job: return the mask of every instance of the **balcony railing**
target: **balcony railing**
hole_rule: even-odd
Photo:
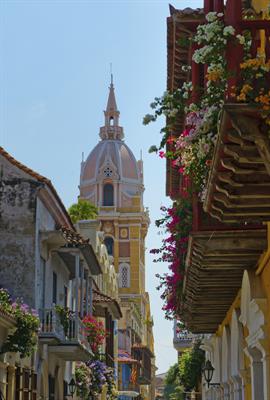
[[[87,340],[86,330],[84,324],[78,316],[71,314],[69,318],[67,326],[65,330],[55,309],[43,309],[39,311],[40,319],[40,328],[39,337],[47,339],[51,339],[62,344],[69,344],[73,343],[81,345],[85,348],[91,352],[90,346]]]
[[[183,331],[179,332],[175,332],[174,338],[174,342],[182,343],[183,342],[192,342],[194,339],[195,335],[187,331]]]

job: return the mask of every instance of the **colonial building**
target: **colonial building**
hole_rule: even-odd
[[[203,38],[200,46],[189,40],[195,36],[198,25],[208,23],[210,33],[210,23],[214,21],[232,35],[231,39],[225,39],[223,58],[227,68],[226,83],[217,124],[217,134],[214,143],[211,165],[202,197],[195,189],[191,200],[192,221],[189,233],[182,292],[178,299],[178,314],[190,332],[195,333],[211,334],[203,344],[208,362],[206,366],[212,364],[213,370],[208,368],[208,382],[203,379],[203,399],[235,399],[270,400],[270,371],[269,362],[270,348],[269,287],[270,283],[269,240],[269,130],[264,113],[270,109],[262,103],[259,94],[252,99],[251,93],[264,75],[264,82],[259,92],[269,91],[270,24],[269,19],[269,1],[256,1],[246,2],[238,0],[216,1],[204,0],[204,9],[193,9],[177,10],[170,6],[171,14],[167,21],[168,27],[168,90],[174,92],[188,82],[193,83],[191,101],[200,102],[200,96],[207,96],[212,81],[216,80],[216,87],[221,84],[220,75],[211,76],[212,71],[202,61],[196,62],[195,52],[204,45]],[[189,181],[167,159],[167,193],[178,204],[187,199],[187,190],[191,185],[195,175],[189,174]],[[186,115],[183,111],[170,126],[172,139],[167,145],[167,149],[173,151],[173,142],[177,141],[184,129],[191,129],[185,119]],[[251,77],[242,72],[252,64],[266,65],[263,75],[255,74]],[[234,92],[245,85],[250,91],[250,97],[239,90],[237,97]],[[244,42],[250,51],[245,53]],[[211,16],[204,20],[209,11]],[[208,110],[200,111],[202,116]]]
[[[88,361],[93,354],[87,338],[85,327],[82,320],[85,315],[92,315],[94,309],[97,314],[101,301],[107,304],[105,319],[109,323],[112,317],[119,318],[122,314],[116,301],[112,306],[107,296],[104,300],[101,291],[101,279],[97,277],[103,272],[109,276],[108,281],[112,292],[118,291],[115,274],[108,263],[108,257],[106,249],[96,255],[96,249],[85,239],[77,233],[63,204],[51,182],[44,177],[17,161],[0,147],[0,288],[6,288],[14,298],[20,297],[29,307],[37,310],[40,321],[37,350],[32,356],[20,358],[20,352],[3,352],[0,356],[0,392],[6,400],[39,399],[64,399],[69,398],[68,385],[74,375],[75,361]],[[0,307],[0,349],[10,333],[17,327],[14,318],[6,313],[1,302]],[[68,310],[68,316],[64,322],[59,312]],[[110,334],[110,340],[113,340],[114,334],[112,326],[106,326]],[[107,342],[104,351],[113,348]]]
[[[119,387],[122,392],[134,397],[145,392],[145,397],[150,398],[149,386],[152,382],[151,363],[153,356],[153,345],[152,322],[150,311],[148,294],[145,290],[145,240],[149,223],[149,217],[143,203],[143,164],[142,160],[137,161],[125,142],[123,129],[119,124],[119,113],[116,103],[113,82],[111,82],[105,115],[105,124],[100,130],[100,141],[90,153],[86,161],[82,161],[80,183],[80,198],[88,200],[97,206],[100,228],[105,234],[104,242],[107,247],[109,255],[113,257],[116,270],[118,274],[120,303],[123,316],[118,325],[119,343]],[[128,365],[126,371],[123,364]]]

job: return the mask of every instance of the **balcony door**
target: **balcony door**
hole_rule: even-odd
[[[49,376],[49,400],[57,400],[55,396],[55,378],[50,375]]]

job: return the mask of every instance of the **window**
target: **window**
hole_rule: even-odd
[[[123,288],[127,288],[130,287],[130,268],[129,264],[125,263],[121,264],[120,263],[119,270],[119,287]]]
[[[55,304],[57,304],[57,275],[54,271],[53,273],[53,285],[52,298],[52,302]]]
[[[105,184],[103,188],[103,205],[106,206],[113,206],[114,204],[114,189],[112,184]]]
[[[113,238],[110,237],[106,237],[104,241],[104,245],[105,244],[109,255],[113,256],[114,241]]]
[[[105,177],[111,177],[113,173],[112,169],[110,167],[106,167],[103,172]]]

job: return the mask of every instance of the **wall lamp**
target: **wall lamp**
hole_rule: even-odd
[[[211,386],[215,386],[217,387],[221,385],[218,383],[210,383],[213,377],[214,369],[214,367],[212,365],[210,360],[207,360],[202,370],[204,377],[208,385],[208,389]]]
[[[71,395],[72,399],[74,394],[75,394],[76,388],[76,383],[74,379],[75,378],[72,378],[69,383],[68,385],[69,391]]]

